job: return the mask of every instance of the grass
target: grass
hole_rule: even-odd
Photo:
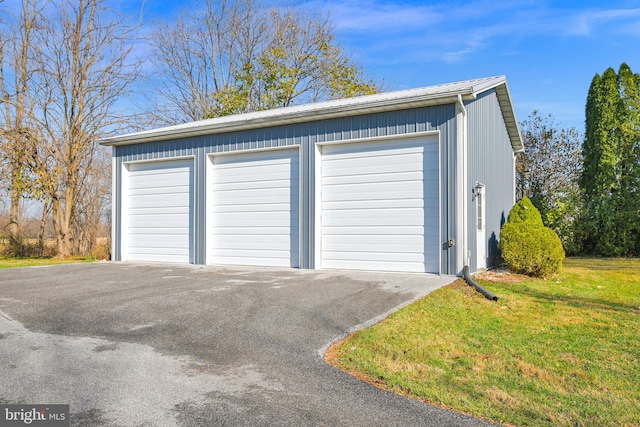
[[[40,257],[18,258],[8,258],[0,257],[0,268],[11,268],[24,267],[41,266],[63,264],[87,262],[91,262],[95,259],[91,257],[75,257],[63,259],[59,259],[51,257]]]
[[[544,280],[507,275],[500,282],[478,279],[481,284],[500,297],[498,302],[489,301],[460,280],[433,293],[396,313],[374,327],[358,332],[330,349],[326,359],[338,367],[380,387],[437,405],[493,421],[521,426],[640,426],[640,259],[598,259],[576,258],[566,260],[563,272],[552,279]]]

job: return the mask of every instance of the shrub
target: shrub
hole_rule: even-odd
[[[517,203],[514,206],[509,213],[507,221],[511,223],[526,223],[540,227],[544,226],[541,214],[537,208],[533,204],[529,198],[525,196]]]
[[[555,232],[542,224],[540,213],[531,203],[529,199],[525,197],[513,207],[505,224],[501,230],[499,246],[504,260],[508,267],[515,272],[537,277],[544,277],[559,271],[565,257],[565,253],[561,241]]]
[[[4,244],[0,245],[0,256],[11,258],[36,257],[43,256],[46,250],[44,242],[34,239],[30,239],[21,235],[14,236],[9,236],[4,240]]]

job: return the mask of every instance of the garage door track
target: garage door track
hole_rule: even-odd
[[[416,274],[355,273],[254,268],[220,268],[164,264],[114,263],[93,263],[0,271],[0,403],[70,404],[72,425],[91,426],[377,426],[482,426],[482,421],[379,390],[327,365],[321,355],[330,343],[357,328],[378,321],[392,311],[449,282],[455,278]]]

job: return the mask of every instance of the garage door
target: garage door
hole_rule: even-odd
[[[128,218],[126,239],[128,248],[127,259],[134,260],[180,262],[188,263],[193,262],[193,208],[193,160],[180,160],[132,164],[128,166]]]
[[[298,180],[298,149],[231,155],[214,156],[212,181],[213,197],[213,234],[212,263],[217,264],[227,264],[299,267],[298,206],[299,191]]]
[[[438,273],[440,269],[439,253],[440,249],[439,226],[439,153],[437,137],[420,139],[332,145],[322,147],[321,242],[322,268],[377,270]]]

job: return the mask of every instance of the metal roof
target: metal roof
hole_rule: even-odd
[[[127,145],[243,130],[341,117],[420,107],[456,103],[459,95],[464,100],[474,99],[478,94],[495,88],[514,152],[523,151],[523,145],[505,76],[496,76],[425,87],[329,101],[213,118],[172,126],[101,139],[100,144],[107,146]]]

